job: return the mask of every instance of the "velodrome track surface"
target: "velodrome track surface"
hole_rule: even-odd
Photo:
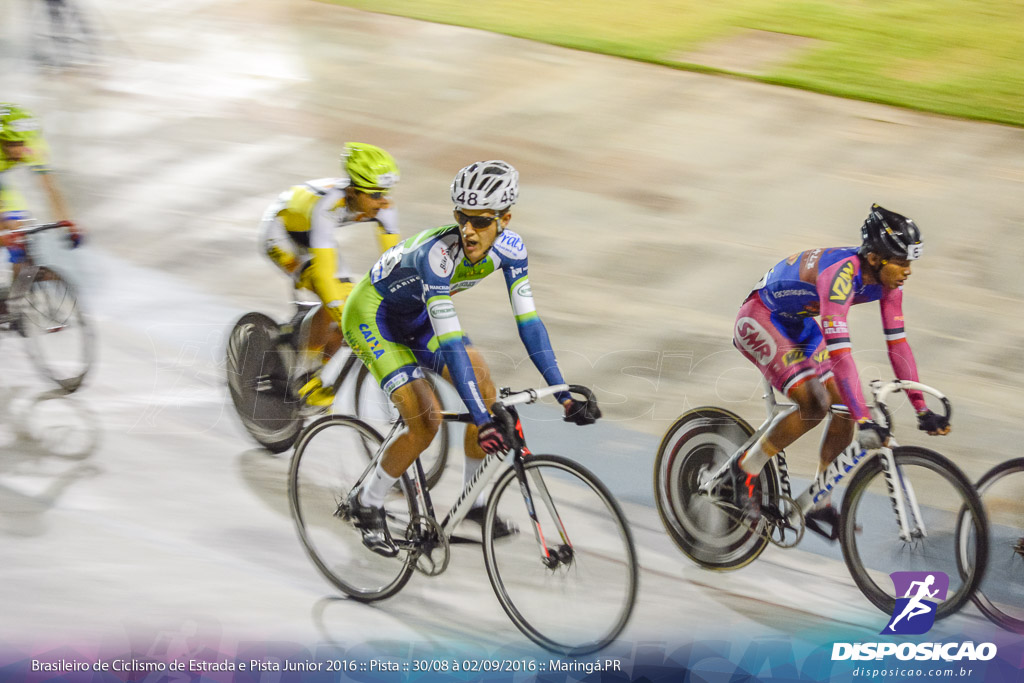
[[[525,427],[549,450],[572,455],[604,475],[625,502],[640,548],[643,571],[639,606],[623,638],[674,643],[721,633],[782,634],[814,643],[833,630],[877,635],[884,618],[857,591],[844,566],[812,538],[795,551],[770,550],[751,568],[727,576],[703,572],[687,562],[666,537],[650,501],[650,469],[659,434],[686,408],[714,402],[759,421],[758,374],[730,347],[731,322],[750,285],[778,259],[805,248],[854,243],[871,201],[913,215],[925,231],[926,253],[907,286],[906,323],[924,380],[944,390],[956,405],[955,433],[941,441],[913,432],[909,410],[897,414],[904,442],[927,444],[952,456],[972,478],[1015,454],[1022,422],[1023,241],[1024,131],[964,122],[730,79],[674,71],[467,30],[357,12],[312,2],[140,2],[129,6],[104,0],[93,3],[107,42],[102,65],[75,71],[40,71],[27,62],[17,8],[7,8],[0,76],[2,97],[36,108],[43,117],[61,182],[92,241],[79,255],[100,342],[100,365],[73,400],[30,403],[43,390],[14,339],[0,339],[5,359],[0,386],[0,532],[5,550],[0,569],[0,641],[17,644],[133,640],[196,629],[207,640],[463,642],[483,647],[526,643],[494,601],[477,548],[457,546],[450,571],[435,580],[416,577],[399,597],[375,607],[338,600],[303,555],[288,517],[284,474],[288,461],[254,450],[234,418],[222,380],[223,343],[231,322],[247,310],[286,312],[286,283],[257,252],[257,223],[263,207],[292,182],[334,174],[344,140],[372,141],[392,151],[404,174],[396,195],[404,234],[450,221],[447,187],[455,170],[475,159],[504,158],[521,170],[522,194],[511,225],[528,244],[534,293],[568,380],[597,388],[609,419],[589,430],[534,420]],[[496,280],[458,298],[460,318],[501,383],[522,386],[538,381],[518,344],[503,288]],[[889,375],[876,307],[865,306],[852,317],[858,364],[866,377]],[[353,265],[368,266],[374,257],[371,230],[357,227],[344,237]],[[937,627],[937,633],[991,633],[972,607]],[[789,454],[796,472],[811,471],[815,436]],[[55,456],[95,437],[97,445],[79,458]],[[30,419],[34,437],[19,436],[15,427]],[[445,481],[460,478],[458,457]]]

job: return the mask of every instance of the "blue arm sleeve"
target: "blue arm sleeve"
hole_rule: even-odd
[[[422,295],[434,333],[439,343],[439,355],[448,369],[453,383],[477,426],[483,425],[491,419],[480,393],[478,383],[463,340],[464,336],[450,294],[450,279],[455,265],[446,250],[450,247],[438,240],[429,250],[423,250],[423,256],[417,259],[416,266],[423,284]],[[435,258],[429,258],[432,251]]]

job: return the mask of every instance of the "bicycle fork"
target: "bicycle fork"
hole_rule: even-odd
[[[523,462],[522,457],[518,455],[513,460],[513,467],[516,474],[527,510],[534,526],[535,539],[539,548],[541,561],[549,569],[555,569],[561,562],[568,566],[574,558],[573,548],[564,525],[559,515],[549,492],[539,473],[533,476],[534,484],[548,511],[557,526],[562,543],[557,549],[548,547],[543,532],[542,526],[539,520]]]
[[[880,453],[885,480],[893,510],[896,516],[899,532],[899,538],[905,542],[909,542],[926,538],[927,534],[922,515],[915,496],[912,484],[905,476],[897,464],[891,448],[883,448]]]

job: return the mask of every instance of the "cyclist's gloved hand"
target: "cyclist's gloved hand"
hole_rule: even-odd
[[[580,426],[592,424],[603,415],[595,401],[579,400],[568,400],[564,405],[565,409],[565,414],[563,421],[575,423]]]
[[[83,240],[84,235],[80,228],[74,223],[70,221],[61,221],[59,224],[67,229],[69,241],[71,242],[72,248],[77,248]]]
[[[888,429],[870,420],[865,420],[858,423],[858,442],[861,447],[867,450],[871,450],[883,447],[891,434]]]
[[[499,426],[494,422],[489,422],[479,427],[477,440],[482,450],[488,454],[501,453],[509,450],[510,446],[507,439]]]
[[[928,409],[917,414],[918,425],[920,430],[925,431],[931,435],[946,435],[950,430],[950,424],[948,418],[944,415],[940,415]]]

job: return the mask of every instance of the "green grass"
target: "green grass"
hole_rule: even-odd
[[[365,10],[475,28],[573,48],[684,68],[702,69],[702,65],[681,63],[681,55],[711,40],[728,37],[743,29],[758,29],[810,37],[822,41],[817,47],[800,53],[794,61],[751,79],[955,116],[1024,126],[1024,0],[696,0],[331,0],[336,3]]]

